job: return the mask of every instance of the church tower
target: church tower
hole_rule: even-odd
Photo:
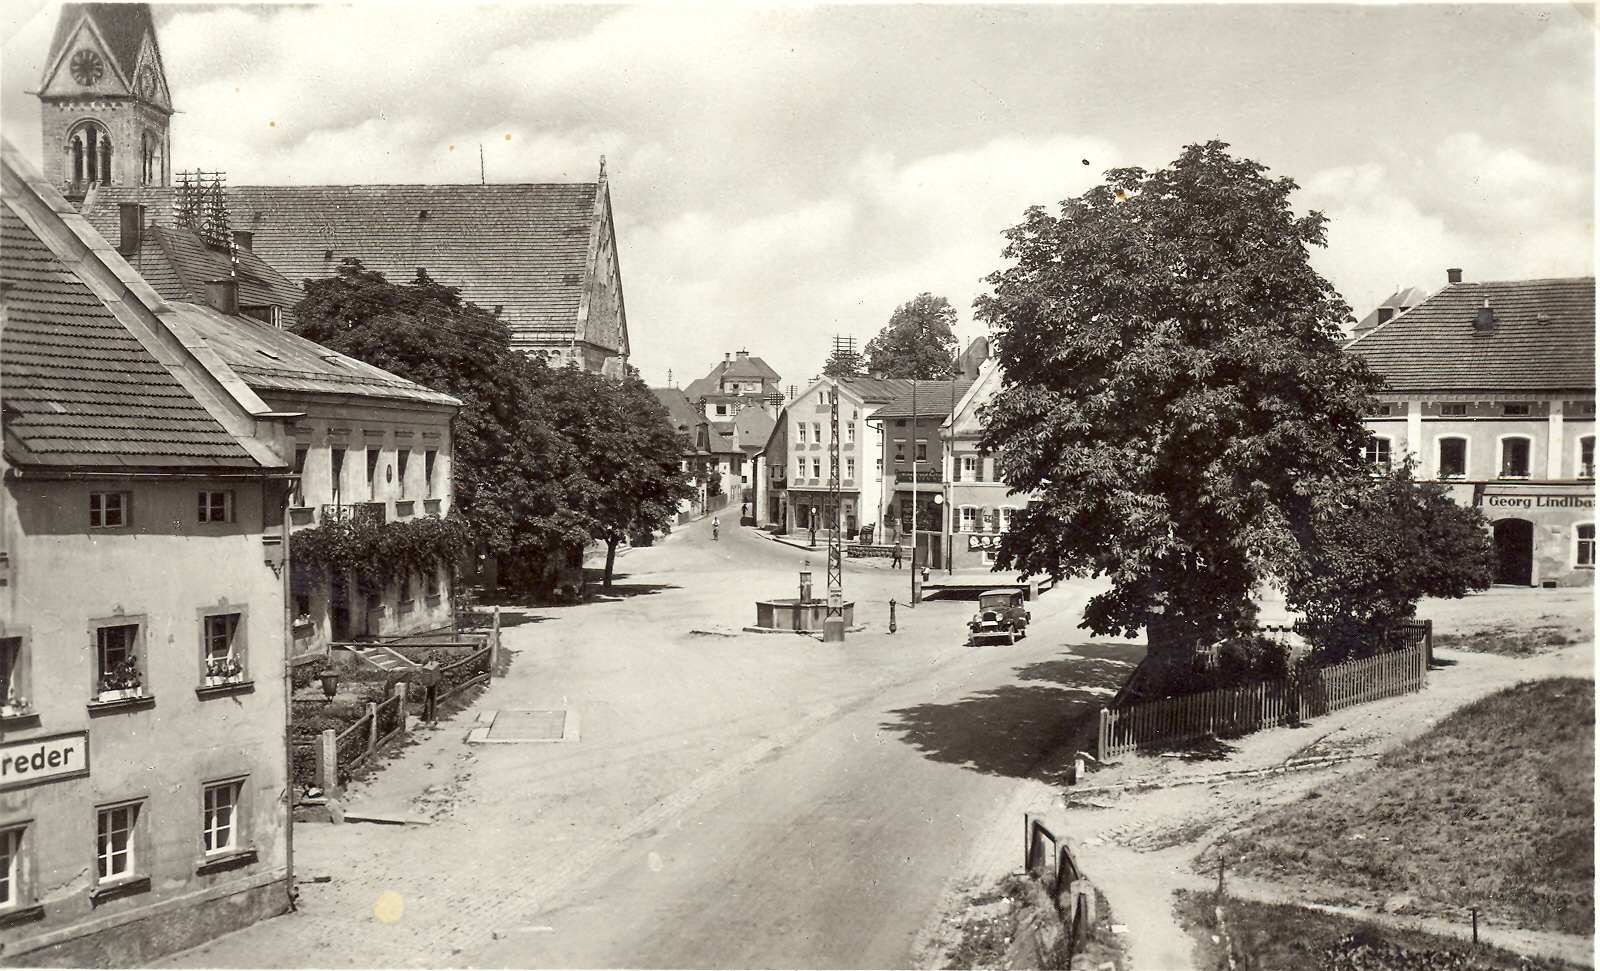
[[[171,178],[169,128],[172,106],[149,4],[139,3],[64,3],[60,13],[39,90],[42,109],[44,175],[70,198],[79,200],[92,185],[167,186]]]

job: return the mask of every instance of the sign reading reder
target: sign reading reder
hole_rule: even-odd
[[[33,738],[0,744],[0,791],[32,784],[89,775],[89,761],[87,731],[42,738]]]

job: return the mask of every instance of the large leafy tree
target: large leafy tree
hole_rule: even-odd
[[[896,308],[887,324],[866,346],[867,368],[874,377],[889,378],[941,379],[955,374],[957,343],[953,330],[957,318],[955,310],[944,297],[925,292]]]
[[[1014,490],[1037,494],[1002,542],[997,566],[1036,574],[1107,576],[1111,587],[1088,601],[1083,626],[1101,634],[1147,632],[1153,655],[1182,650],[1250,628],[1254,591],[1262,580],[1296,576],[1311,538],[1316,485],[1361,475],[1362,419],[1378,383],[1360,360],[1340,351],[1341,328],[1350,309],[1308,261],[1310,247],[1324,245],[1325,218],[1317,211],[1298,216],[1289,205],[1296,184],[1212,142],[1188,147],[1168,169],[1112,169],[1103,184],[1063,203],[1055,215],[1035,206],[1007,235],[1010,266],[988,277],[994,293],[977,301],[978,315],[996,327],[1005,381],[987,409],[983,447],[997,453],[1001,476]]]
[[[668,527],[676,514],[678,501],[693,494],[689,478],[680,468],[684,440],[673,428],[666,409],[632,369],[619,381],[571,367],[554,370],[540,392],[550,417],[571,446],[573,462],[562,483],[566,504],[582,521],[588,537],[607,544],[603,585],[611,587],[618,544],[632,536]]]
[[[549,586],[562,564],[580,564],[584,547],[593,540],[608,542],[607,585],[617,543],[628,535],[665,526],[684,486],[677,464],[681,446],[661,405],[633,373],[620,383],[573,367],[554,368],[511,349],[509,330],[495,316],[460,298],[459,291],[420,274],[409,284],[398,284],[348,258],[332,278],[305,281],[306,297],[295,307],[300,335],[459,399],[464,403],[453,427],[455,507],[468,519],[476,542],[511,565],[510,580],[532,586]]]
[[[1288,605],[1303,612],[1326,659],[1339,660],[1379,645],[1403,623],[1412,619],[1421,597],[1458,598],[1491,585],[1495,558],[1487,524],[1478,509],[1458,505],[1438,483],[1416,481],[1409,461],[1389,472],[1326,483],[1315,507],[1311,535],[1304,563],[1287,581]]]

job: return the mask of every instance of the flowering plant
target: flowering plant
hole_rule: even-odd
[[[100,690],[104,691],[137,689],[141,687],[142,680],[133,658],[130,657],[103,673],[100,680]]]
[[[242,664],[234,657],[230,655],[226,657],[207,659],[206,664],[206,673],[207,677],[231,678],[242,673]]]

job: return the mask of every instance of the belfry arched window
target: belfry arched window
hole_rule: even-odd
[[[68,140],[68,151],[71,155],[72,181],[75,186],[110,182],[112,167],[112,143],[105,129],[95,122],[83,122],[72,130]]]

